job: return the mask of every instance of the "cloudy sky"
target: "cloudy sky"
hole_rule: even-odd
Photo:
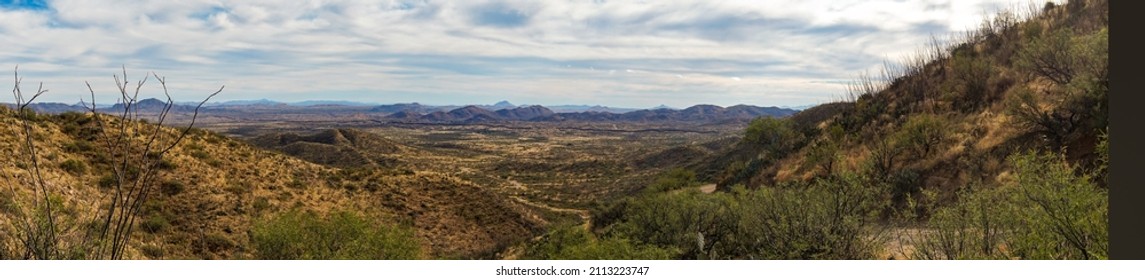
[[[862,71],[876,69],[885,59],[896,60],[923,46],[933,33],[941,37],[975,26],[985,16],[1001,8],[1026,7],[1028,0],[921,1],[899,0],[849,1],[629,1],[597,0],[559,1],[358,1],[349,0],[245,1],[0,0],[0,68],[9,78],[0,79],[0,87],[12,88],[12,70],[17,66],[27,88],[41,81],[50,91],[42,100],[71,103],[90,98],[84,81],[90,82],[102,103],[115,98],[113,76],[124,66],[133,81],[152,71],[168,78],[168,85],[177,100],[199,100],[222,85],[227,87],[216,101],[268,98],[281,101],[344,100],[378,103],[419,102],[426,104],[489,104],[505,99],[517,104],[585,104],[645,108],[663,104],[682,108],[693,104],[798,106],[834,100],[844,93],[844,84]],[[144,86],[144,94],[159,94],[158,88]]]

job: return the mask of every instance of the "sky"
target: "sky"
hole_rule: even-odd
[[[925,46],[933,34],[941,39],[976,26],[983,18],[1002,9],[1022,9],[1034,3],[1027,0],[720,1],[428,1],[355,1],[351,0],[245,1],[0,0],[0,70],[7,78],[0,79],[0,87],[12,88],[17,65],[25,92],[41,84],[50,91],[37,100],[70,103],[92,99],[85,82],[90,83],[99,103],[112,103],[118,95],[113,75],[121,75],[124,67],[131,85],[152,72],[166,78],[169,91],[177,101],[198,101],[225,84],[223,92],[212,101],[267,99],[290,102],[308,100],[342,100],[385,104],[414,102],[437,105],[490,104],[504,99],[516,104],[566,105],[583,104],[636,108],[664,105],[683,108],[694,104],[780,106],[799,106],[839,100],[845,93],[845,85],[863,71],[875,71],[886,61],[895,62]],[[142,88],[141,97],[162,97],[161,89],[152,77]]]

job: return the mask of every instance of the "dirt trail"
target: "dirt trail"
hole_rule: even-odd
[[[543,208],[554,212],[571,213],[578,215],[584,222],[582,226],[587,230],[591,230],[591,215],[590,211],[584,209],[566,208],[561,208],[542,203],[531,201],[516,195],[510,196],[515,200],[523,204],[529,205],[534,207]],[[522,190],[530,190],[527,186],[515,180],[508,180],[511,188]]]
[[[546,209],[550,211],[565,213],[572,213],[578,215],[584,222],[581,226],[587,231],[591,231],[592,221],[590,211],[585,209],[563,208],[556,207],[547,204],[531,201],[516,195],[509,195],[515,200],[520,203],[531,206]],[[512,260],[520,259],[523,253],[525,244],[515,246],[504,251],[501,255],[501,259]],[[520,190],[530,190],[527,186],[515,180],[510,179],[508,188]],[[540,235],[533,238],[531,242],[539,241],[545,235]]]

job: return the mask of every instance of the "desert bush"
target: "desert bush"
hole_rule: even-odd
[[[307,187],[307,183],[302,180],[298,178],[292,178],[292,180],[286,185],[289,187],[295,189],[303,189]]]
[[[829,174],[833,172],[835,164],[838,161],[839,145],[833,141],[826,139],[818,139],[818,140],[809,145],[806,155],[806,159],[804,165],[805,168],[818,168],[824,172],[824,174]]]
[[[256,222],[251,231],[251,239],[257,251],[256,256],[261,259],[413,259],[421,257],[420,246],[414,236],[412,230],[404,227],[385,225],[369,220],[361,215],[349,212],[338,212],[321,217],[311,212],[290,211],[283,214]]]
[[[754,120],[750,123],[745,132],[744,141],[750,145],[757,151],[766,152],[769,157],[774,158],[780,157],[791,151],[795,147],[799,146],[799,141],[801,141],[802,135],[798,133],[790,119],[781,119],[769,117],[762,117]]]
[[[87,171],[87,165],[80,161],[73,159],[68,159],[61,163],[60,163],[59,167],[65,171],[70,173],[74,175],[80,175]]]
[[[19,204],[16,200],[14,194],[10,192],[0,192],[0,212],[7,214],[18,214],[21,210]]]
[[[897,167],[899,158],[902,150],[898,148],[897,144],[892,137],[883,137],[874,141],[867,146],[871,153],[867,160],[863,162],[864,168],[862,169],[869,172],[868,176],[880,179],[885,182]]]
[[[203,160],[208,160],[212,159],[212,156],[208,152],[201,150],[193,150],[189,153],[192,157]]]
[[[922,114],[911,116],[892,137],[898,148],[912,152],[915,159],[924,159],[930,157],[931,153],[941,148],[941,144],[947,139],[949,126],[946,120],[938,116],[927,114]]]
[[[186,188],[185,184],[180,181],[176,181],[170,180],[172,181],[165,181],[161,183],[159,188],[160,192],[166,195],[171,196],[176,195],[183,192]]]
[[[645,190],[648,192],[666,192],[679,189],[698,186],[699,184],[694,171],[689,170],[682,168],[674,168],[661,175],[650,185]]]
[[[886,177],[885,183],[890,189],[890,198],[891,206],[900,207],[906,205],[910,196],[919,193],[922,189],[922,175],[916,170],[908,168],[900,170],[896,170]]]
[[[146,219],[140,224],[140,228],[149,233],[157,233],[162,231],[170,226],[170,222],[161,214],[154,214]]]
[[[974,55],[969,52],[958,52],[952,58],[950,64],[952,76],[944,82],[941,88],[946,94],[945,99],[956,109],[967,111],[978,108],[993,101],[988,99],[989,87],[989,80],[996,72],[990,58]]]
[[[869,185],[868,180],[855,173],[845,172],[839,175],[818,180],[808,184],[793,184],[782,187],[766,187],[750,191],[741,186],[733,187],[731,192],[705,194],[695,191],[649,194],[629,200],[612,214],[620,216],[606,234],[636,240],[638,244],[668,249],[676,253],[672,258],[689,259],[859,259],[872,257],[876,242],[870,238],[869,223],[885,204],[884,191]]]
[[[1043,36],[1033,39],[1019,55],[1017,65],[1019,69],[1031,76],[1039,77],[1052,81],[1055,85],[1035,92],[1029,88],[1025,88],[1008,101],[1008,112],[1013,115],[1018,123],[1026,125],[1050,138],[1059,146],[1064,142],[1069,141],[1075,131],[1084,133],[1097,132],[1093,129],[1103,129],[1108,122],[1108,28],[1102,28],[1090,34],[1079,34],[1067,28],[1062,28]]]
[[[215,233],[211,233],[205,235],[198,241],[203,248],[210,252],[220,252],[228,250],[236,246],[236,243],[225,236],[221,234]]]
[[[649,245],[638,245],[633,241],[626,238],[614,236],[598,238],[582,227],[578,225],[569,224],[556,227],[548,233],[538,242],[530,245],[526,250],[524,258],[529,259],[560,260],[623,260],[640,259],[651,260],[672,258],[676,254],[672,250]]]
[[[846,139],[846,134],[841,124],[836,123],[827,127],[822,133],[822,137],[814,141],[807,147],[805,167],[817,166],[826,174],[831,174],[834,170],[835,164],[838,160],[840,149]]]
[[[94,147],[91,141],[84,140],[77,140],[72,142],[66,143],[63,148],[65,152],[74,153],[88,153],[93,152]]]
[[[1046,96],[1039,96],[1027,88],[1021,88],[1008,98],[1005,104],[1007,114],[1012,117],[1011,121],[1023,129],[1028,129],[1044,137],[1055,150],[1074,140],[1079,136],[1077,132],[1084,131],[1093,111],[1085,105],[1095,103],[1105,103],[1095,100],[1101,96],[1090,96],[1075,94],[1066,94],[1062,97]]]
[[[163,170],[174,170],[177,166],[175,163],[168,159],[163,158],[165,159],[161,159],[157,166],[158,169]]]
[[[959,201],[948,207],[937,209],[927,206],[928,211],[934,211],[926,225],[932,232],[907,237],[915,240],[915,259],[1008,259],[1003,246],[1006,239],[1013,234],[1012,225],[1019,221],[1009,212],[1014,210],[1012,201],[1002,191],[995,188],[982,188],[973,186],[964,188],[958,192]],[[926,192],[927,201],[935,202],[935,192]]]
[[[614,227],[612,234],[631,238],[653,246],[669,248],[679,253],[673,258],[694,259],[727,258],[718,252],[714,252],[711,248],[722,243],[725,238],[730,236],[736,225],[735,213],[732,212],[730,203],[734,202],[729,195],[721,193],[713,194],[701,194],[697,189],[678,193],[665,193],[646,196],[632,201],[626,205],[621,224]]]
[[[268,198],[264,197],[257,197],[252,204],[252,206],[256,214],[261,212],[271,207],[271,205]]]
[[[109,189],[114,188],[118,182],[114,174],[106,174],[102,176],[101,176],[97,184],[100,188]]]
[[[916,257],[935,259],[1006,259],[1010,258],[1033,259],[1108,259],[1108,191],[1096,184],[1088,173],[1080,173],[1061,156],[1036,152],[1025,152],[1012,155],[1008,160],[1015,170],[1015,179],[997,188],[960,192],[958,203],[938,210],[928,221],[928,227],[935,232],[921,238]]]
[[[1108,68],[1108,29],[1104,28],[1093,34],[1082,35],[1074,34],[1072,30],[1067,28],[1061,28],[1032,39],[1017,55],[1016,66],[1030,75],[1047,79],[1058,85],[1069,85],[1075,78],[1082,77],[1093,79],[1099,79],[1107,76]]]
[[[742,215],[735,238],[737,244],[727,249],[732,251],[741,250],[736,254],[743,258],[760,259],[863,259],[873,257],[873,252],[879,241],[872,239],[868,226],[883,204],[880,189],[871,186],[858,173],[844,172],[837,176],[818,180],[804,188],[762,188],[758,191],[746,192],[734,211]]]
[[[1019,200],[1018,206],[1024,209],[1022,213],[1028,222],[1010,246],[1018,257],[1029,259],[1103,259],[1108,257],[1108,191],[1095,185],[1089,174],[1076,175],[1075,168],[1059,155],[1051,155],[1029,152],[1012,156],[1009,160],[1017,171],[1016,181],[1010,184]]]

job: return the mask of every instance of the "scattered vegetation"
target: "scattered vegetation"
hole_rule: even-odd
[[[609,237],[599,238],[579,225],[565,225],[555,227],[538,242],[531,244],[526,253],[524,259],[571,260],[610,260],[643,259],[654,260],[672,258],[675,254],[672,250],[649,245],[636,245],[636,241],[619,237]]]
[[[1108,191],[1097,185],[1089,173],[1078,175],[1075,169],[1060,156],[1035,152],[1026,152],[1013,155],[1009,161],[1016,169],[1015,179],[1001,186],[985,189],[965,188],[959,192],[960,202],[940,209],[928,220],[928,227],[934,232],[912,237],[918,239],[916,258],[932,259],[1108,259]]]
[[[91,112],[48,115],[22,108],[43,91],[26,100],[17,92],[17,108],[2,109],[9,154],[19,157],[3,172],[9,188],[0,194],[0,258],[48,259],[110,258],[410,259],[417,258],[492,258],[522,243],[519,257],[533,259],[863,259],[897,257],[928,259],[1099,259],[1108,258],[1108,70],[1107,1],[1093,0],[1028,8],[1022,16],[1005,12],[983,22],[982,27],[945,42],[938,39],[901,64],[888,63],[874,75],[863,73],[849,88],[847,100],[812,108],[789,118],[760,118],[726,141],[697,132],[661,137],[661,131],[619,132],[600,138],[598,132],[519,132],[496,126],[448,128],[443,131],[332,129],[309,135],[276,132],[250,141],[277,152],[266,153],[215,133],[194,129],[161,128],[157,123]],[[137,140],[155,136],[166,150],[149,150]],[[83,195],[61,196],[62,190],[78,184]],[[698,191],[707,182],[719,183],[714,194]],[[376,219],[374,215],[404,219],[399,221]],[[117,81],[127,98],[126,81]],[[282,155],[300,156],[315,165]],[[323,215],[325,209],[347,209]],[[108,202],[92,197],[116,197]]]
[[[884,193],[875,187],[869,187],[868,180],[856,174],[848,173],[837,177],[819,180],[809,184],[764,188],[749,190],[741,186],[733,187],[731,192],[704,194],[694,189],[682,192],[649,193],[625,201],[597,213],[596,219],[604,220],[605,238],[616,240],[632,240],[636,246],[650,246],[673,253],[670,258],[697,259],[859,259],[872,257],[880,243],[870,237],[878,234],[870,226],[880,207],[879,202]]]
[[[352,212],[337,212],[324,216],[309,212],[292,211],[255,223],[252,229],[251,237],[259,259],[309,259],[313,260],[332,259],[359,259],[376,260],[399,259],[414,259],[422,257],[419,242],[414,238],[412,230],[396,226],[383,225]]]
[[[28,106],[47,91],[41,84],[35,92],[25,95],[17,69],[13,91],[16,111],[14,119],[18,121],[21,156],[17,161],[31,167],[30,179],[23,182],[35,189],[32,207],[34,214],[18,217],[17,238],[21,240],[21,258],[34,259],[82,258],[109,259],[122,259],[127,247],[140,207],[148,201],[158,170],[157,165],[167,153],[182,141],[193,125],[199,108],[211,98],[221,92],[222,88],[208,96],[195,109],[189,125],[180,131],[162,128],[163,123],[175,104],[166,90],[166,79],[151,73],[161,86],[167,99],[157,117],[157,124],[144,122],[133,106],[142,106],[138,96],[148,77],[138,82],[134,90],[130,90],[125,68],[123,75],[115,75],[121,110],[118,114],[105,114],[97,111],[95,104],[95,91],[91,90],[91,104],[85,103],[90,114],[69,113],[51,117],[35,113]],[[102,143],[97,152],[101,157],[99,163],[111,173],[100,178],[98,185],[111,193],[110,200],[95,213],[84,218],[102,225],[93,227],[94,231],[82,232],[84,228],[74,227],[76,215],[67,215],[66,208],[51,200],[62,192],[53,188],[44,177],[46,161],[54,161],[58,154],[45,152],[48,140],[43,128],[35,125],[57,124],[51,121],[58,122],[62,133],[79,136],[64,149],[82,153],[92,153],[81,149],[94,147],[87,141]],[[83,175],[88,165],[75,159],[69,159],[59,163],[59,168],[75,175]]]

